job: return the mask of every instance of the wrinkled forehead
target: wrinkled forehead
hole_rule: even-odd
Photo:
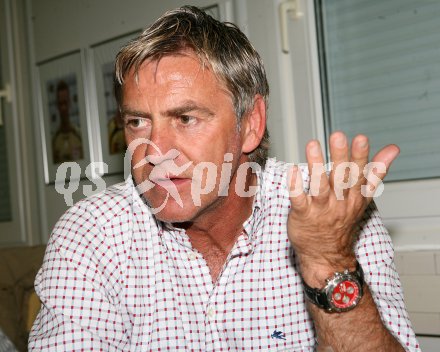
[[[232,97],[231,93],[227,87],[225,80],[215,71],[215,65],[211,64],[207,57],[205,55],[196,53],[193,49],[189,49],[184,50],[156,57],[150,57],[137,66],[131,68],[125,76],[123,81],[132,80],[137,84],[139,83],[139,76],[140,72],[147,67],[151,72],[156,82],[160,79],[161,72],[160,68],[162,67],[163,62],[168,62],[167,59],[171,58],[180,59],[178,58],[193,60],[196,65],[192,65],[193,71],[193,77],[195,78],[200,75],[203,75],[207,73],[212,75],[218,85],[218,87]],[[182,65],[179,64],[178,60],[175,60],[175,76],[176,80],[180,79],[182,69]],[[173,77],[167,76],[168,79]]]

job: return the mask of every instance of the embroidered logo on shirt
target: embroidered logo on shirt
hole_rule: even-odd
[[[272,338],[277,339],[281,339],[286,340],[285,335],[282,331],[280,331],[274,330],[274,331],[271,335]]]

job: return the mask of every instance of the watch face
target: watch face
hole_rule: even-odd
[[[356,304],[360,297],[359,287],[357,283],[353,281],[349,280],[345,280],[338,283],[334,288],[331,294],[331,301],[334,307],[338,309],[346,309]]]

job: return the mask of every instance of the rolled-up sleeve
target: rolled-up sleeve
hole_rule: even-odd
[[[397,271],[394,264],[394,251],[391,239],[382,221],[378,211],[374,203],[372,203],[365,213],[361,226],[359,238],[356,248],[356,252],[359,262],[362,266],[365,274],[365,280],[368,285],[378,309],[384,324],[402,345],[408,351],[421,351],[411,324],[404,301],[403,291]]]

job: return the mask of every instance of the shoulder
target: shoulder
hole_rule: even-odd
[[[126,181],[111,186],[100,192],[81,200],[68,209],[64,215],[62,216],[60,220],[64,220],[70,218],[77,218],[84,214],[88,214],[88,217],[93,218],[98,224],[102,224],[108,221],[114,217],[126,212],[129,207],[133,203],[132,186],[130,182]]]
[[[53,240],[61,239],[63,240],[76,238],[74,240],[98,237],[101,241],[105,242],[109,234],[113,236],[118,230],[122,235],[122,228],[131,228],[130,224],[133,220],[133,214],[141,210],[146,221],[151,215],[148,209],[141,199],[135,188],[131,179],[129,179],[123,182],[113,185],[98,193],[88,197],[78,202],[71,207],[63,214],[54,227],[52,234]]]
[[[45,258],[46,266],[52,267],[56,260],[73,263],[76,269],[86,272],[95,267],[103,277],[110,277],[116,273],[112,272],[115,265],[120,267],[119,273],[123,271],[124,265],[132,250],[133,235],[136,227],[135,215],[147,223],[152,216],[148,209],[142,202],[131,181],[127,181],[110,187],[99,193],[80,201],[67,210],[54,227],[48,243]],[[145,225],[146,231],[150,229]]]

